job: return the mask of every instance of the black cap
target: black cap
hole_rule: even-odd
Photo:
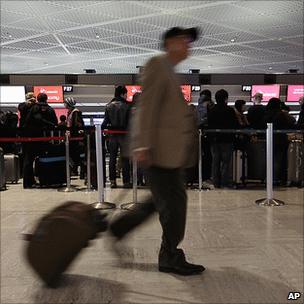
[[[198,29],[194,27],[185,29],[183,28],[178,27],[175,27],[171,28],[164,33],[162,39],[164,43],[167,39],[179,36],[188,36],[191,40],[191,42],[195,41],[198,37],[199,33]]]

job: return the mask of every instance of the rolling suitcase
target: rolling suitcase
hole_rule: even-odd
[[[107,228],[107,223],[105,219],[106,215],[89,205],[79,202],[69,201],[54,209],[40,220],[34,230],[33,234],[27,235],[28,244],[25,249],[25,255],[28,262],[42,280],[50,287],[56,287],[61,276],[82,249],[88,246],[90,240],[94,239],[99,232],[104,232]]]
[[[38,178],[40,186],[50,186],[61,185],[66,183],[66,160],[65,156],[45,156],[43,157],[38,157],[35,162],[35,173]]]
[[[3,150],[4,149],[0,148],[0,191],[3,190],[7,189],[6,188],[5,169],[4,164],[4,155]]]
[[[294,185],[300,186],[304,187],[304,144],[302,140],[292,140],[289,145],[287,156],[288,161],[287,180],[287,185],[291,186]]]
[[[17,183],[19,183],[18,182],[20,178],[20,169],[19,156],[14,154],[6,154],[5,153],[4,158],[5,176],[6,182]]]
[[[233,184],[237,185],[242,184],[244,185],[245,183],[246,178],[247,174],[247,160],[246,155],[244,151],[236,150],[233,151],[232,162],[232,174]]]

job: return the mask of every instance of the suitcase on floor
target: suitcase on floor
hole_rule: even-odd
[[[299,186],[304,186],[304,145],[303,141],[299,140],[292,140],[289,145],[287,156],[288,161],[287,180],[287,184],[290,186],[294,185]]]
[[[34,229],[32,234],[26,236],[29,242],[26,246],[25,251],[25,257],[31,266],[42,280],[50,287],[56,287],[61,275],[68,267],[82,249],[88,246],[90,240],[94,239],[99,232],[103,232],[107,229],[106,214],[103,214],[98,210],[89,205],[79,202],[75,202],[69,201],[54,209],[40,220]]]
[[[0,148],[0,191],[3,190],[7,189],[6,188],[5,170],[4,161],[4,153],[2,148]]]
[[[244,184],[246,179],[247,173],[247,160],[245,152],[239,150],[235,150],[233,151],[232,160],[232,174],[233,184],[237,185],[240,184]]]
[[[61,185],[66,184],[66,161],[65,156],[41,156],[36,159],[35,164],[35,174],[38,178],[40,186],[50,186]]]
[[[250,180],[257,180],[262,182],[265,181],[266,177],[266,142],[267,141],[258,139],[256,142],[249,143],[247,147],[247,179]]]
[[[5,154],[4,157],[5,174],[6,182],[17,183],[19,183],[18,182],[20,178],[20,167],[19,156],[14,154]]]

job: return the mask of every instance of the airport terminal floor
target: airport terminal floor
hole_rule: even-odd
[[[45,213],[67,200],[76,200],[90,204],[97,200],[97,192],[88,193],[82,192],[62,193],[54,189],[35,189],[23,190],[20,183],[8,185],[8,190],[1,193],[1,303],[45,303],[114,303],[118,304],[139,303],[279,303],[291,303],[287,299],[290,292],[303,292],[303,202],[304,190],[297,188],[276,188],[274,196],[287,204],[279,207],[261,207],[255,204],[255,200],[266,196],[264,187],[241,190],[224,190],[220,189],[208,191],[187,190],[188,203],[186,235],[182,245],[190,262],[203,264],[207,269],[203,274],[189,277],[160,273],[157,267],[157,257],[160,244],[161,229],[156,215],[133,233],[120,245],[124,253],[123,260],[118,259],[111,250],[111,237],[107,232],[102,234],[83,250],[68,270],[59,288],[55,289],[46,288],[32,271],[25,261],[23,254],[26,241],[21,239],[21,232],[29,227]],[[106,201],[121,203],[132,201],[132,190],[106,188]],[[140,189],[138,193],[139,202],[148,194],[148,190]],[[118,209],[107,211],[110,217],[120,212],[129,212]],[[79,180],[73,178],[72,185],[81,185]],[[303,296],[299,299],[294,303],[303,303]]]

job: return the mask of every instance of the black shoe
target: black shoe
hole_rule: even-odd
[[[122,188],[129,189],[133,187],[132,183],[126,183],[122,186],[124,187]]]
[[[205,269],[205,267],[201,265],[199,265],[191,264],[187,262],[183,263],[185,264],[170,266],[159,266],[159,270],[160,272],[171,273],[175,273],[175,274],[187,276],[188,275],[197,275],[202,273]]]

